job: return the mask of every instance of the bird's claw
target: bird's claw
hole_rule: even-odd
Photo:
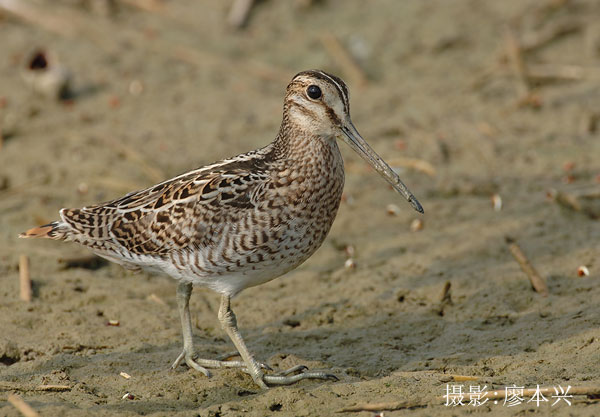
[[[264,374],[255,376],[253,374],[253,378],[256,383],[263,388],[268,388],[269,386],[290,385],[305,379],[315,379],[339,381],[338,377],[332,374],[320,371],[308,371],[308,367],[304,365],[297,365],[293,367],[279,372],[273,375]]]
[[[193,355],[189,354],[185,349],[177,358],[171,366],[172,369],[176,369],[181,363],[183,361],[191,368],[196,370],[200,372],[209,378],[212,376],[209,370],[202,366],[197,363]]]

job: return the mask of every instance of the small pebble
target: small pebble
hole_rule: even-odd
[[[77,188],[77,192],[80,194],[84,195],[88,193],[89,189],[89,188],[87,184],[88,183],[82,182],[78,184]]]
[[[584,265],[578,267],[577,272],[578,276],[581,277],[585,276],[589,276],[589,269]]]
[[[413,219],[410,225],[410,230],[414,232],[422,230],[424,226],[424,223],[422,219],[421,219],[415,218],[417,219]]]
[[[397,205],[393,204],[390,204],[386,206],[386,210],[387,214],[392,216],[396,216],[400,213],[400,209]]]
[[[494,194],[491,199],[494,211],[498,212],[502,210],[502,200],[499,194]]]
[[[344,266],[347,269],[354,269],[356,268],[356,264],[354,260],[351,258],[350,258],[345,261]]]
[[[129,86],[129,90],[130,94],[134,96],[138,96],[142,93],[144,89],[143,85],[140,80],[135,79],[131,82]]]
[[[112,326],[119,326],[120,324],[119,320],[108,320],[107,325]]]

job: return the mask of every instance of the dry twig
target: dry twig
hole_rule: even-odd
[[[443,316],[444,314],[444,310],[447,305],[452,305],[451,294],[450,292],[451,288],[451,283],[450,281],[446,281],[440,299],[439,308],[438,306],[437,313],[438,315]]]
[[[12,390],[25,392],[36,391],[69,391],[73,388],[67,385],[51,384],[43,384],[35,386],[30,384],[26,384],[10,382],[6,381],[7,382],[0,382],[0,390]]]
[[[555,202],[559,205],[570,210],[581,212],[585,214],[592,219],[600,219],[600,188],[594,186],[577,191],[569,192],[550,189],[547,194]]]
[[[241,29],[247,24],[250,12],[255,2],[254,0],[234,0],[231,7],[227,20],[229,24],[236,29]]]
[[[531,264],[515,240],[510,237],[506,237],[505,239],[508,246],[509,250],[522,269],[528,277],[535,291],[544,297],[547,297],[549,293],[545,279],[539,275],[539,274]]]
[[[19,19],[52,32],[67,36],[73,36],[76,32],[76,28],[67,20],[58,15],[50,15],[33,5],[21,0],[0,0],[0,12]]]
[[[555,80],[562,81],[577,81],[585,79],[600,79],[600,71],[596,68],[590,68],[574,65],[564,65],[542,64],[530,66],[527,76],[530,81],[551,81]]]
[[[352,84],[362,87],[366,86],[368,83],[368,77],[356,61],[342,44],[336,36],[329,32],[324,32],[320,38],[321,42],[334,61],[336,62],[337,66],[347,73],[348,78],[351,80]]]
[[[471,381],[475,381],[480,379],[481,378],[477,376],[461,375],[449,375],[452,379],[453,381],[458,382]]]
[[[584,26],[581,22],[569,20],[567,21],[562,21],[554,25],[546,27],[536,32],[525,34],[522,38],[521,45],[523,53],[530,53],[542,48],[555,41],[561,38],[581,31]]]
[[[69,391],[73,388],[67,385],[53,384],[43,384],[38,386],[34,389],[37,391],[52,391],[56,392]]]
[[[165,306],[167,306],[167,303],[161,298],[156,295],[157,294],[152,293],[146,298],[149,300],[157,303],[158,304]]]
[[[527,71],[523,57],[520,43],[515,33],[510,28],[506,28],[505,32],[506,52],[509,61],[518,81],[519,97],[527,97],[530,93],[530,84],[527,75]]]
[[[20,290],[20,299],[27,302],[30,302],[32,298],[32,287],[31,283],[29,263],[29,259],[27,255],[22,254],[19,258],[19,268]]]
[[[398,167],[406,167],[425,174],[433,178],[437,173],[436,168],[429,162],[422,159],[397,157],[395,158],[391,158],[388,162],[391,166]]]
[[[40,417],[38,413],[18,395],[14,394],[9,394],[7,399],[9,403],[10,403],[25,417]]]
[[[556,69],[552,70],[541,66],[529,66],[525,67],[523,59],[524,56],[544,47],[558,39],[582,30],[583,25],[579,22],[571,21],[564,21],[536,32],[525,34],[519,41],[512,30],[507,29],[506,40],[506,46],[501,49],[497,62],[482,71],[474,80],[470,86],[474,89],[479,89],[503,67],[508,61],[513,67],[513,71],[516,71],[518,76],[526,75],[526,78],[521,78],[521,83],[525,80],[528,87],[529,82],[547,75],[552,75],[559,79],[571,79],[580,76],[582,71],[564,68]],[[596,71],[590,71],[591,75]],[[588,74],[586,69],[585,73]]]

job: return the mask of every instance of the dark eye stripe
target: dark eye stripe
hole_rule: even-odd
[[[331,82],[337,88],[338,92],[343,103],[345,112],[348,113],[349,107],[348,91],[346,86],[344,82],[339,78],[335,76],[326,73],[322,71],[314,71],[314,73],[322,76],[322,79],[326,79],[326,80]]]
[[[337,77],[320,70],[309,70],[298,73],[294,78],[304,75],[314,77],[325,81],[329,83],[334,85],[342,101],[344,108],[344,110],[347,114],[349,111],[349,105],[348,90],[346,85],[341,79]]]

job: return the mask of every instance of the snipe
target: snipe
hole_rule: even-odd
[[[166,273],[178,281],[177,299],[183,330],[183,350],[172,366],[177,366],[182,362],[209,376],[207,368],[240,367],[245,369],[259,386],[284,385],[308,378],[337,379],[333,375],[323,372],[309,372],[302,366],[275,374],[264,373],[268,367],[256,361],[247,348],[238,330],[229,299],[246,288],[265,283],[295,268],[311,256],[323,242],[335,218],[341,199],[344,182],[343,162],[336,139],[341,138],[369,163],[419,212],[423,213],[422,207],[393,170],[372,149],[359,134],[350,119],[348,91],[343,80],[322,71],[313,70],[302,72],[293,77],[286,91],[282,123],[276,139],[265,147],[191,171],[154,186],[106,203],[75,209],[61,209],[61,220],[24,232],[20,237],[41,237],[76,242],[89,248],[96,254],[130,269],[148,268]],[[206,286],[222,295],[218,318],[240,354],[242,361],[222,361],[197,358],[193,347],[189,303],[193,285]]]

